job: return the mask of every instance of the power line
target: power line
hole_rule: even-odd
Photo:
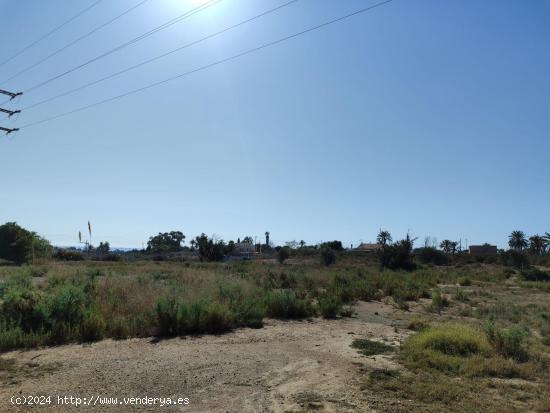
[[[25,91],[26,93],[42,87],[73,72],[116,52],[124,48],[140,41],[179,22],[192,16],[222,1],[223,0],[211,0],[200,6],[196,7],[181,15],[147,32],[110,50],[95,57],[66,71],[61,73],[34,86]]]
[[[28,66],[24,69],[16,73],[2,82],[0,84],[3,84],[18,77],[23,74],[29,71],[52,58],[53,57],[67,49],[97,32],[98,31],[126,15],[142,5],[146,3],[151,0],[142,0],[137,4],[126,10],[120,14],[83,35],[81,36],[38,61]]]
[[[14,59],[45,39],[53,34],[85,13],[91,9],[99,4],[103,0],[98,0],[86,8],[82,10],[60,25],[56,27],[35,41],[26,46],[22,49],[4,61],[0,63],[0,67],[4,65]]]
[[[256,47],[220,60],[163,80],[124,93],[66,112],[38,121],[24,125],[21,129],[30,127],[60,118],[98,106],[148,89],[153,88],[172,81],[219,65],[245,56],[276,45],[328,26],[345,20],[392,2],[394,0],[385,0],[375,4],[337,18],[328,21],[274,41],[266,43]]]
[[[75,88],[25,107],[21,110],[28,110],[71,94],[100,83],[143,66],[175,53],[192,46],[213,38],[258,19],[284,8],[301,0],[291,0],[281,5],[254,16],[231,26],[227,27],[212,34],[204,37],[162,54],[129,67],[125,69]]]

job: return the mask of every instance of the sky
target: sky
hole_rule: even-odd
[[[396,240],[409,232],[421,242],[427,236],[476,244],[488,242],[505,248],[509,232],[520,228],[528,235],[550,231],[550,0],[395,0],[363,14],[245,56],[111,102],[33,126],[28,125],[209,64],[377,3],[369,0],[300,0],[271,14],[125,74],[28,110],[10,119],[0,119],[0,126],[22,128],[18,133],[0,137],[0,223],[13,221],[42,235],[57,245],[75,245],[91,220],[94,244],[105,240],[118,247],[141,247],[152,234],[179,229],[190,240],[202,232],[228,240],[249,235],[262,240],[267,230],[277,245],[294,239],[314,243],[336,239],[347,245],[373,241],[380,228],[389,230]],[[145,39],[34,90],[29,89],[197,7],[199,0],[151,0],[24,74],[5,82],[10,77],[140,2],[137,0],[102,1],[73,21],[0,67],[0,89],[29,92],[3,107],[24,108],[213,33],[285,3],[287,0],[224,0]],[[92,0],[0,0],[1,63],[96,1]]]

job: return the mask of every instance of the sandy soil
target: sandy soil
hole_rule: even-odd
[[[120,341],[107,340],[89,345],[72,345],[30,351],[6,353],[2,358],[15,360],[18,367],[15,373],[0,375],[0,411],[17,412],[37,411],[44,412],[74,412],[78,411],[121,412],[149,411],[156,412],[289,412],[313,411],[334,412],[369,412],[374,395],[358,389],[366,370],[373,368],[399,368],[388,355],[369,357],[361,356],[350,345],[354,338],[369,338],[396,345],[403,339],[406,332],[393,326],[401,313],[392,307],[381,303],[359,303],[356,317],[351,319],[296,321],[281,321],[269,320],[263,329],[242,329],[226,335],[179,338],[158,341],[147,339],[135,339]],[[189,397],[189,405],[164,407],[126,406],[77,407],[53,405],[30,408],[26,406],[11,406],[9,399],[15,395],[64,395],[86,398],[98,395],[104,397]]]

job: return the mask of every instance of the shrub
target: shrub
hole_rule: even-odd
[[[521,362],[527,361],[529,357],[525,341],[528,335],[527,331],[517,328],[498,328],[494,323],[490,322],[485,326],[486,334],[490,342],[498,353],[503,356]]]
[[[256,289],[252,289],[246,290],[242,284],[225,282],[218,285],[220,301],[226,303],[232,314],[232,319],[236,326],[246,326],[256,328],[262,327],[265,314],[265,306],[260,297],[260,291]]]
[[[472,282],[470,278],[466,277],[461,277],[458,281],[459,285],[462,286],[471,286],[472,284]]]
[[[393,351],[393,347],[383,343],[366,339],[355,339],[351,345],[354,348],[358,349],[360,353],[366,356],[370,356],[389,352]]]
[[[29,332],[25,332],[19,327],[8,327],[0,325],[0,351],[8,351],[19,348],[32,348],[46,344],[49,340],[48,334]]]
[[[443,308],[448,307],[449,303],[448,299],[443,295],[442,295],[440,291],[437,290],[432,293],[432,301],[428,308],[429,311],[438,312],[440,312]]]
[[[57,249],[53,255],[53,258],[57,260],[64,261],[80,261],[84,260],[84,256],[82,252],[81,251],[73,250],[61,249]]]
[[[408,330],[418,331],[422,331],[428,328],[429,327],[429,323],[427,321],[420,318],[412,318],[407,326]]]
[[[305,318],[311,316],[312,312],[311,304],[304,299],[298,299],[294,291],[284,290],[272,291],[268,293],[266,297],[267,315],[274,318],[289,319],[296,319]]]
[[[396,270],[401,269],[408,271],[416,269],[416,264],[413,262],[412,255],[413,240],[408,237],[407,238],[390,245],[384,245],[378,252],[379,261],[382,269],[387,268]]]
[[[342,308],[342,303],[339,297],[334,294],[327,293],[318,299],[318,304],[319,310],[321,314],[324,318],[335,318],[340,312]]]
[[[344,251],[344,248],[342,242],[340,241],[334,240],[336,241],[325,242],[320,245],[321,248],[324,249],[330,249],[336,251],[340,251],[338,252]]]
[[[351,305],[346,305],[345,307],[344,305],[340,311],[340,315],[343,317],[348,317],[348,318],[353,316],[355,312],[354,307]]]
[[[178,326],[178,307],[175,299],[171,298],[163,298],[158,299],[155,306],[155,311],[157,319],[159,331],[159,335],[166,335],[168,336],[177,334],[179,329]]]
[[[501,253],[500,258],[503,265],[509,266],[517,268],[528,268],[530,264],[529,263],[529,259],[526,253],[522,251],[512,249],[505,252]]]
[[[34,233],[27,230],[21,227],[14,222],[9,222],[0,226],[0,259],[4,259],[19,264],[27,263],[36,258],[47,258],[51,256],[52,248],[48,241]]]
[[[417,339],[420,347],[424,349],[430,349],[448,355],[467,357],[489,351],[485,340],[480,339],[480,332],[464,326],[454,325],[455,326],[441,327],[428,330],[423,334],[421,333]]]
[[[412,336],[406,341],[402,348],[402,356],[409,367],[414,367],[434,369],[450,373],[458,373],[468,369],[473,364],[479,363],[481,359],[469,360],[475,357],[482,358],[490,356],[492,349],[485,335],[480,330],[461,324],[447,324],[426,328]]]
[[[521,277],[526,281],[550,281],[550,273],[540,270],[536,268],[530,268],[530,269],[522,271],[521,273]]]
[[[454,300],[457,301],[463,302],[467,302],[469,301],[469,297],[467,293],[465,291],[458,288],[457,288],[455,293],[453,297]]]
[[[5,287],[0,308],[0,313],[1,317],[8,326],[18,327],[27,332],[39,329],[42,325],[43,317],[39,309],[40,296],[31,285],[29,276],[18,276],[10,279]]]
[[[81,340],[85,342],[99,341],[104,337],[106,329],[106,324],[100,314],[95,311],[89,310],[85,315],[80,328],[80,332]]]
[[[336,263],[336,253],[333,249],[329,248],[323,248],[321,251],[321,260],[324,265],[328,267]]]
[[[212,239],[209,239],[204,233],[197,237],[196,236],[195,242],[198,248],[199,257],[201,261],[221,261],[223,260],[226,247],[224,242],[221,240],[216,241]]]
[[[194,301],[189,304],[184,302],[178,302],[172,298],[162,298],[157,301],[155,308],[158,324],[160,334],[170,336],[188,334],[211,333],[218,333],[230,330],[233,326],[231,314],[229,310],[225,305],[215,302],[209,303],[203,300]]]
[[[443,252],[433,247],[425,247],[423,248],[419,248],[415,250],[416,255],[421,263],[428,264],[432,264],[440,266],[449,264],[449,259],[447,255]]]
[[[369,379],[375,381],[381,381],[393,379],[400,377],[400,373],[398,370],[380,369],[375,369],[369,373]]]
[[[277,258],[279,262],[279,263],[283,264],[290,256],[290,248],[288,247],[282,247],[278,252]]]

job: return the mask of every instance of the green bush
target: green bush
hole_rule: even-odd
[[[356,339],[352,342],[351,347],[358,349],[360,353],[366,356],[371,356],[385,353],[393,351],[393,347],[380,342],[366,339]]]
[[[429,311],[436,312],[440,312],[443,308],[448,307],[449,303],[448,299],[437,290],[435,290],[432,294],[432,301],[428,308]]]
[[[472,282],[470,278],[466,277],[461,277],[458,281],[459,285],[462,286],[471,286],[472,284]]]
[[[159,334],[169,336],[178,334],[179,330],[178,325],[178,306],[175,299],[171,298],[166,298],[162,297],[157,300],[155,307],[155,311],[157,319]]]
[[[528,255],[525,252],[512,249],[507,251],[500,254],[500,258],[503,265],[509,266],[517,268],[528,268],[530,264]]]
[[[408,235],[407,238],[390,245],[384,245],[378,252],[378,256],[381,268],[387,268],[395,270],[400,269],[408,271],[415,270],[417,267],[413,260],[412,254],[413,246],[413,241]]]
[[[0,316],[6,325],[20,328],[27,332],[38,330],[42,326],[43,320],[43,316],[39,308],[40,296],[30,283],[30,277],[14,277],[5,285],[0,308]]]
[[[321,258],[322,264],[323,264],[328,267],[336,263],[336,253],[333,249],[329,248],[323,248],[321,251]]]
[[[418,258],[421,263],[428,264],[433,264],[438,266],[447,265],[449,264],[449,258],[444,252],[433,247],[422,247],[424,248],[419,248],[415,250],[415,254]]]
[[[233,328],[231,314],[228,308],[222,304],[213,302],[209,304],[200,319],[200,323],[199,332],[214,333],[222,333],[230,330]]]
[[[543,271],[533,267],[527,270],[522,271],[521,274],[522,279],[526,281],[550,281],[550,273]]]
[[[492,350],[486,336],[480,330],[461,324],[448,324],[425,328],[412,336],[405,342],[402,348],[402,356],[409,367],[434,369],[450,373],[457,373],[469,369],[472,364],[480,363],[480,359],[491,355]],[[473,363],[473,357],[477,357]]]
[[[34,233],[27,230],[21,227],[14,222],[9,222],[0,226],[0,258],[18,264],[28,263],[37,258],[49,258],[52,252],[52,248],[48,241]]]
[[[320,297],[318,301],[318,307],[321,314],[324,318],[335,318],[340,312],[342,308],[342,302],[338,296],[334,294],[327,293]]]
[[[8,327],[5,325],[0,325],[0,351],[8,351],[20,348],[32,348],[47,344],[50,340],[48,335],[43,333],[26,332],[18,327]]]
[[[255,328],[259,328],[263,326],[263,320],[266,311],[265,306],[261,298],[261,294],[260,290],[250,288],[246,289],[242,284],[225,282],[218,285],[220,300],[227,305],[231,312],[233,321],[236,326],[245,326]]]
[[[312,315],[312,310],[311,305],[307,300],[298,298],[294,291],[286,290],[281,290],[277,291],[272,291],[267,294],[266,299],[267,315],[274,318],[287,319],[297,319],[306,318]]]
[[[283,264],[290,256],[290,248],[288,247],[283,247],[279,249],[277,257],[279,263]]]
[[[67,249],[57,249],[53,255],[53,258],[60,261],[83,261],[84,259],[84,255],[81,251],[77,250]]]
[[[499,328],[494,323],[490,322],[485,325],[485,331],[489,341],[500,355],[520,362],[524,362],[528,360],[529,356],[526,343],[526,339],[528,335],[527,331],[517,328]]]

